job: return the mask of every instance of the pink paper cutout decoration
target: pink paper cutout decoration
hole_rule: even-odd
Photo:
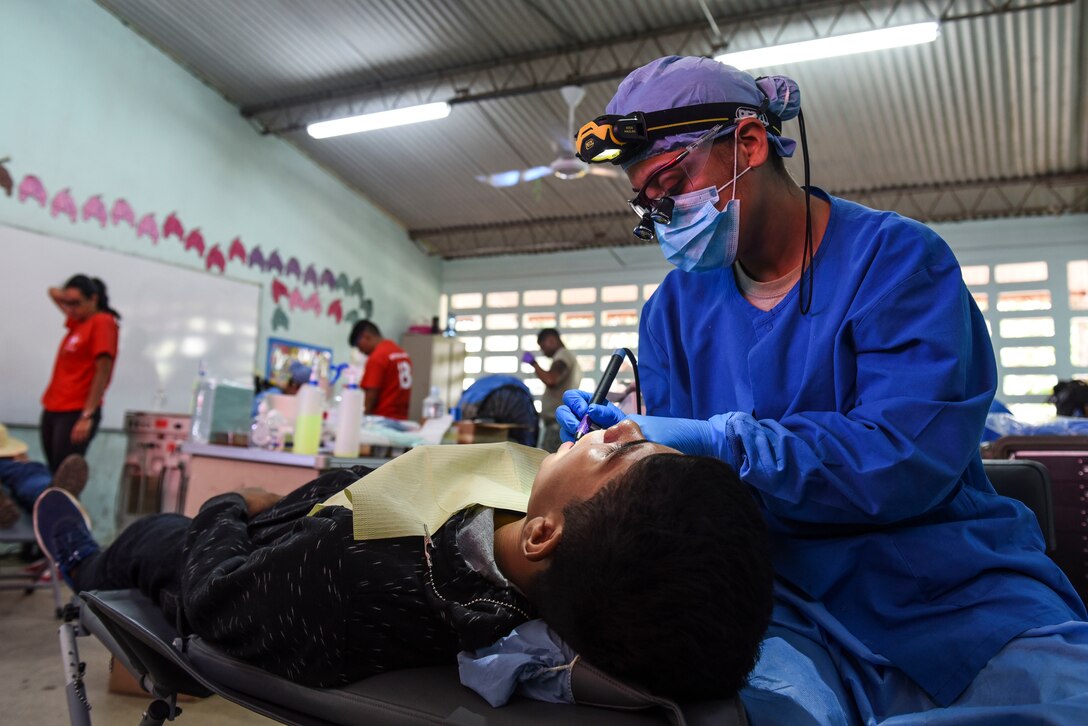
[[[136,227],[135,215],[133,210],[127,201],[122,198],[118,198],[113,205],[110,214],[110,218],[114,226],[118,225],[121,221],[126,221],[131,227]]]
[[[228,258],[231,261],[238,259],[244,264],[246,261],[246,251],[239,237],[235,237],[230,246]]]
[[[77,210],[76,205],[70,193],[70,188],[66,188],[54,195],[51,205],[51,216],[56,217],[61,214],[67,215],[72,223],[77,222]]]
[[[203,257],[205,250],[205,242],[203,237],[198,228],[191,231],[185,240],[184,250],[196,249],[199,257]]]
[[[171,212],[165,220],[163,227],[163,239],[167,238],[172,235],[176,235],[179,241],[184,241],[185,235],[184,229],[175,212]]]
[[[343,317],[343,311],[341,299],[336,299],[330,304],[327,312],[327,316],[334,317],[337,323],[340,323]]]
[[[297,287],[291,291],[289,298],[289,306],[291,310],[300,309],[305,309],[306,304],[301,293]]]
[[[47,201],[47,193],[41,181],[37,176],[28,174],[21,181],[18,188],[18,198],[21,203],[25,202],[28,197],[37,200],[41,207],[45,208]]]
[[[94,219],[98,220],[100,227],[105,228],[107,221],[107,211],[100,195],[94,195],[86,200],[82,208],[82,217],[83,221]]]
[[[271,293],[273,302],[278,304],[281,297],[288,296],[289,292],[287,286],[280,280],[277,278],[273,280],[271,287]]]
[[[274,250],[267,260],[265,268],[266,271],[275,271],[282,274],[283,270],[283,265],[280,257],[278,251]]]
[[[297,280],[301,275],[301,267],[297,257],[291,257],[288,262],[286,268],[286,275],[294,275]]]
[[[137,226],[137,238],[148,237],[153,243],[157,245],[159,240],[159,231],[158,224],[153,213],[149,213],[141,218]]]
[[[318,293],[314,292],[305,302],[305,309],[313,311],[315,313],[315,317],[320,317],[322,310],[322,305]]]
[[[215,244],[208,253],[205,260],[206,270],[211,271],[213,267],[218,267],[219,272],[223,273],[225,269],[226,261],[219,244]]]
[[[312,264],[306,268],[303,279],[303,284],[312,284],[315,288],[318,284],[317,275],[314,265]]]

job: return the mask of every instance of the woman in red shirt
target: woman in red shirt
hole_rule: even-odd
[[[66,456],[73,453],[84,454],[99,425],[103,395],[109,383],[117,353],[119,314],[110,307],[105,284],[99,279],[79,274],[70,278],[62,288],[49,288],[49,296],[65,315],[67,331],[60,345],[50,382],[42,398],[43,412],[40,425],[43,447],[50,469],[54,472]]]

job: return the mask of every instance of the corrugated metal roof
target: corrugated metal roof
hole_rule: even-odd
[[[941,37],[933,44],[759,71],[789,75],[800,84],[808,129],[814,182],[832,191],[982,183],[992,179],[1050,177],[1088,172],[1088,100],[1084,91],[1088,19],[1083,0],[942,24]],[[533,73],[584,75],[623,65],[622,53],[640,62],[672,50],[654,36],[662,28],[706,22],[698,1],[560,0],[392,0],[297,2],[290,0],[98,0],[102,4],[241,108],[368,84],[402,87],[405,80],[467,66],[500,77],[516,58]],[[459,236],[459,249],[444,248],[443,229],[588,215],[619,210],[629,193],[626,182],[594,176],[564,181],[552,177],[506,189],[494,189],[474,180],[477,175],[550,163],[566,133],[566,107],[557,89],[455,105],[448,120],[316,142],[299,131],[285,136],[411,229],[431,231],[425,242],[447,257],[473,253]],[[948,2],[809,2],[807,17],[780,13],[798,6],[794,1],[707,2],[715,18],[746,16],[744,21],[721,25],[722,38],[738,49],[864,29],[893,19],[896,24],[931,18]],[[618,81],[588,83],[578,122],[600,114]],[[629,222],[617,220],[615,236],[555,240],[554,249],[615,243],[629,232]],[[623,37],[631,42],[594,55],[560,53]],[[983,12],[997,3],[966,0],[951,3],[952,15]],[[716,38],[702,30],[687,47],[708,54]],[[514,225],[505,225],[511,249],[526,251]],[[800,179],[799,157],[788,164]],[[380,107],[382,99],[372,93],[368,102]],[[538,238],[534,248],[549,249]]]

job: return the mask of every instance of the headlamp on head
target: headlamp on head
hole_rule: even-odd
[[[730,126],[742,118],[751,117],[758,118],[771,133],[780,134],[781,120],[766,109],[766,98],[761,105],[730,103],[708,103],[650,112],[635,112],[624,115],[602,115],[581,127],[575,139],[576,156],[584,162],[621,164],[632,158],[656,140],[664,137],[706,130],[717,125]]]
[[[588,163],[621,163],[647,142],[646,125],[644,114],[636,112],[627,116],[611,115],[603,115],[584,125],[579,131],[576,137],[577,158]]]

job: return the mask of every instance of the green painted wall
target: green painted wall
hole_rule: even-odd
[[[294,255],[303,263],[361,278],[366,296],[373,301],[373,318],[396,339],[410,322],[429,319],[438,309],[440,263],[420,253],[398,223],[280,139],[260,136],[227,101],[89,0],[0,0],[0,158],[11,157],[6,167],[18,186],[27,173],[39,177],[49,196],[44,210],[33,200],[0,194],[0,223],[204,270],[206,261],[173,237],[154,245],[129,226],[50,215],[52,196],[68,187],[78,209],[92,195],[101,195],[108,211],[118,197],[127,200],[139,218],[154,212],[161,232],[166,216],[175,211],[187,231],[199,227],[207,250],[219,242],[225,255],[233,238],[240,237],[247,250],[259,244],[265,255],[277,249],[284,264]],[[95,474],[86,499],[98,521],[110,520],[120,465],[117,443],[102,439],[90,451]],[[290,328],[273,334],[332,347],[338,360],[347,356],[346,326],[323,313],[318,318],[311,312],[288,312]],[[277,276],[309,297],[314,288],[293,279],[259,271],[234,261],[227,264],[225,275],[262,284],[257,367],[263,370],[265,341],[272,333],[271,281]],[[41,345],[56,348],[61,332],[59,328],[42,332],[42,339],[3,343],[0,355],[16,355],[20,346]],[[345,314],[353,307],[344,295],[319,288],[323,307],[343,296]],[[42,291],[73,273],[59,259],[55,279],[41,281]],[[1,394],[37,396],[40,391]],[[36,437],[36,432],[23,430],[19,435]]]

